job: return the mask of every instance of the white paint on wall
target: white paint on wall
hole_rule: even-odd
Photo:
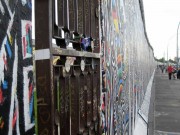
[[[19,122],[19,111],[17,111],[17,120],[16,124],[17,122],[16,131],[17,135],[20,135]],[[16,110],[19,110],[19,105],[17,97],[17,94],[15,94],[15,102]]]
[[[31,65],[32,66],[24,67],[23,68],[23,75],[24,79],[23,82],[24,86],[23,88],[23,92],[24,98],[23,96],[24,106],[24,113],[25,127],[25,131],[27,131],[33,127],[34,125],[34,123],[31,123],[30,109],[29,104],[30,106],[29,95],[29,81],[30,81],[28,77],[28,73],[33,70],[33,66]],[[28,43],[29,38],[27,34],[28,34],[26,30],[30,28],[32,31],[32,25],[31,21],[25,20],[21,20],[22,28],[21,26],[22,38],[22,49],[23,59],[31,58],[32,56],[32,52],[28,52]],[[24,38],[25,40],[25,45],[26,43],[25,47],[27,48],[24,48],[23,39]],[[21,0],[24,2],[26,2],[26,0]],[[32,46],[29,46],[31,48],[32,50]]]
[[[7,40],[7,36],[6,36],[3,41],[2,43],[2,47],[0,49],[0,79],[3,83],[4,81],[4,67],[7,68],[4,64],[3,56],[6,60],[7,56],[5,49],[5,45]],[[12,14],[11,15],[11,21],[10,19],[9,24],[7,30],[7,35],[10,35],[10,30],[11,30],[14,19],[14,17],[15,13],[14,13]]]
[[[4,69],[5,67],[3,58],[3,56],[5,60],[7,58],[4,44],[7,39],[6,37],[3,42],[2,46],[0,50],[0,79],[3,83],[4,81]]]
[[[3,15],[5,14],[4,7],[3,9],[2,2],[0,0],[0,10]]]
[[[155,69],[151,77],[147,86],[147,88],[144,98],[143,102],[139,111],[139,113],[135,124],[134,135],[147,135],[147,126],[148,120],[149,108],[150,104],[151,92],[152,85],[154,77]]]
[[[35,10],[34,0],[32,0],[32,39],[35,39],[35,12],[34,14]]]
[[[24,113],[25,127],[25,131],[29,130],[30,129],[34,126],[34,123],[31,123],[30,109],[29,106],[30,102],[29,101],[29,81],[30,81],[28,77],[28,73],[33,70],[33,66],[28,66],[30,67],[23,67],[23,74],[24,78],[23,85],[24,83],[23,92],[24,98],[23,96],[24,106]]]
[[[9,0],[5,0],[5,3],[7,7],[10,17],[12,17],[13,14],[10,8],[9,4]],[[18,1],[19,0],[16,0],[16,4]]]
[[[144,115],[144,119],[146,120],[147,123],[148,121],[149,107],[150,105],[151,91],[153,81],[154,77],[154,75],[155,71],[154,71],[151,77],[147,86],[147,88],[144,98],[143,102],[139,111],[139,112],[143,117]]]
[[[15,54],[13,68],[13,73],[12,77],[13,81],[12,79],[11,95],[11,102],[10,106],[9,121],[9,128],[8,135],[12,135],[13,131],[12,122],[13,120],[14,110],[16,111],[20,111],[16,109],[18,109],[19,108],[14,109],[14,108],[15,97],[17,93],[16,94],[17,90],[17,75],[18,59],[18,48],[17,43],[15,38],[15,50],[14,52]],[[15,125],[18,126],[20,125]],[[18,119],[17,120],[18,122]]]
[[[22,5],[24,6],[27,2],[27,0],[21,0]]]
[[[138,125],[137,123],[134,131],[134,135],[147,135],[147,125],[145,121],[138,115],[137,120]]]
[[[32,25],[31,21],[23,20],[21,20],[21,25],[22,25],[21,29],[22,35],[22,49],[23,59],[29,58],[32,57],[32,50],[29,54],[28,50],[27,52],[28,48],[28,39],[26,39],[30,37],[27,37],[27,30],[26,32],[27,27],[31,29]],[[26,51],[23,44],[23,38],[25,38],[26,45]]]
[[[11,135],[12,133],[12,129],[13,131],[12,126],[13,115],[14,105],[14,96],[16,92],[17,82],[17,54],[18,48],[17,50],[17,45],[15,42],[15,57],[13,69],[13,81],[11,91],[12,89],[11,94],[11,103],[10,107],[9,122],[9,131],[8,135]],[[3,83],[4,81],[4,70],[7,70],[8,67],[5,65],[4,60],[4,59],[7,60],[7,55],[5,49],[5,45],[7,40],[7,36],[5,37],[4,38],[4,39],[2,43],[2,45],[0,49],[0,79]],[[8,5],[8,1],[5,1],[6,4],[10,15],[10,19],[11,18],[8,24],[9,24],[7,30],[7,35],[10,35],[10,30],[11,30],[14,19],[15,12],[12,14]],[[3,10],[1,6],[1,11]],[[1,5],[2,7],[2,3],[0,3]]]

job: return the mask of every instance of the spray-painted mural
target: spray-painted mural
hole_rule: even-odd
[[[31,15],[32,7],[31,0],[0,0],[0,60],[0,79],[1,83],[0,88],[0,135],[22,135],[27,134],[25,135],[30,135],[34,134],[34,117],[33,112],[34,114],[33,103],[33,72],[32,55],[31,32],[32,28],[31,23]]]
[[[154,59],[152,47],[148,44],[148,40],[145,34],[144,24],[142,18],[142,13],[140,8],[140,4],[141,4],[139,0],[100,0],[101,4],[100,9],[102,15],[101,26],[101,43],[102,63],[102,83],[101,106],[101,126],[103,134],[112,135],[132,135],[134,130],[138,110],[141,106],[148,82],[154,70]]]

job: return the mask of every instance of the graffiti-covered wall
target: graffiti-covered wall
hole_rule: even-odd
[[[0,0],[0,82],[1,80],[0,87],[0,134],[3,135],[25,135],[30,135],[34,134],[34,120],[33,115],[34,111],[33,106],[33,76],[32,55],[31,32],[31,15],[32,7],[31,0]]]
[[[142,103],[147,87],[149,81],[154,70],[154,59],[153,50],[149,43],[148,39],[146,35],[142,4],[140,0],[101,0],[101,7],[100,9],[102,13],[101,27],[102,53],[102,76],[103,80],[102,84],[101,105],[101,128],[103,129],[103,133],[107,133],[109,135],[123,135],[127,134],[132,135],[134,130],[135,125],[138,111]]]

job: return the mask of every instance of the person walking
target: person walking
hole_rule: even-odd
[[[167,69],[168,72],[169,80],[171,80],[172,72],[173,72],[173,68],[170,64]]]
[[[164,72],[164,67],[165,69],[164,65],[161,65],[161,70],[163,74]]]
[[[172,76],[173,74],[173,79],[177,79],[176,78],[175,74],[177,73],[176,69],[173,65],[172,69],[173,67]]]
[[[177,79],[180,79],[180,67],[177,71]]]

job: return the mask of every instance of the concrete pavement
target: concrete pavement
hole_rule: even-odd
[[[168,77],[167,73],[163,73],[163,74],[159,71],[157,70],[155,74],[154,82],[155,90],[154,110],[154,112],[153,116],[154,114],[154,120],[152,120],[153,118],[153,117],[151,118],[150,119],[155,122],[152,124],[154,127],[154,135],[180,135],[180,80],[175,79],[169,80]]]

